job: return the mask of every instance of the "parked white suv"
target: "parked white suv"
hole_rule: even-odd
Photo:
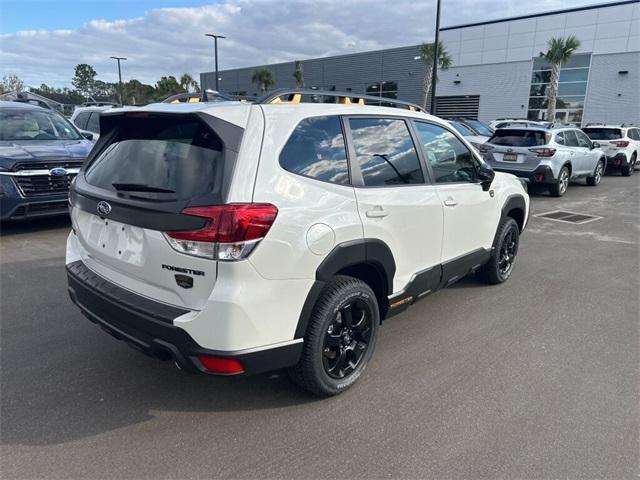
[[[73,124],[82,132],[92,134],[92,139],[95,143],[100,136],[100,123],[99,121],[100,113],[115,107],[112,105],[101,105],[97,106],[79,107],[75,109],[70,119]]]
[[[640,128],[631,126],[613,126],[606,125],[592,126],[590,125],[582,129],[592,141],[596,141],[600,144],[600,148],[605,154],[607,158],[607,168],[620,170],[623,176],[628,176],[632,175],[636,167],[640,166]]]
[[[150,105],[142,108],[107,111],[101,115],[101,137],[75,181],[70,196],[73,232],[68,237],[66,261],[70,296],[86,316],[114,336],[157,358],[174,360],[184,370],[225,375],[250,374],[288,367],[293,379],[316,395],[336,395],[359,379],[373,353],[380,323],[422,298],[474,271],[488,283],[502,283],[510,277],[529,212],[529,197],[517,177],[493,172],[477,155],[467,142],[443,121],[394,100],[396,107],[297,103],[303,94],[278,92],[257,104],[235,102]],[[350,98],[337,97],[341,102],[350,103]]]

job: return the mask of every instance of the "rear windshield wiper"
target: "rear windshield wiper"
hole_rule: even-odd
[[[137,183],[112,183],[112,185],[116,190],[121,191],[143,192],[166,193],[177,193],[173,190]]]

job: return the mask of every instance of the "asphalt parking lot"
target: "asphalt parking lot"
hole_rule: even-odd
[[[64,219],[1,226],[1,420],[2,478],[380,478],[384,477],[423,478],[637,478],[639,472],[639,354],[640,174],[632,177],[605,177],[600,187],[571,186],[564,199],[532,194],[532,214],[560,209],[604,217],[588,224],[574,225],[533,217],[522,240],[515,272],[507,284],[488,288],[469,277],[421,302],[383,325],[374,359],[357,386],[335,398],[321,401],[293,387],[282,374],[238,379],[214,378],[181,373],[171,363],[154,361],[118,342],[87,321],[67,298],[63,247],[70,224]]]

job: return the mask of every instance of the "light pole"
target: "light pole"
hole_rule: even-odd
[[[124,57],[111,56],[110,58],[116,60],[117,62],[118,67],[119,85],[119,94],[120,104],[123,104],[122,87],[121,65],[120,61],[124,61],[128,58]]]
[[[440,13],[441,0],[437,0],[436,23],[435,30],[434,51],[432,73],[431,101],[430,104],[430,114],[435,115],[436,111],[436,99],[437,69],[439,53],[439,35]]]
[[[215,87],[216,91],[219,91],[219,85],[218,62],[218,39],[222,39],[226,38],[225,36],[208,33],[204,36],[211,37],[214,39],[215,66]]]

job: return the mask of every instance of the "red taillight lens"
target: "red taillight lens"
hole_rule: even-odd
[[[611,142],[615,147],[620,148],[625,148],[629,145],[629,141],[621,140],[623,141],[615,141]]]
[[[483,154],[490,152],[492,149],[493,151],[493,147],[485,143],[483,144],[479,144],[478,147],[477,147],[480,153]]]
[[[529,149],[529,151],[534,152],[539,157],[551,157],[556,154],[556,149],[552,148],[548,148],[544,147],[546,148],[533,148]]]
[[[259,203],[243,204],[231,204],[188,208],[182,211],[183,214],[204,218],[208,220],[205,226],[199,230],[167,232],[165,235],[174,249],[187,254],[211,258],[215,257],[219,260],[236,260],[247,257],[254,247],[268,232],[276,218],[278,211],[274,205]]]
[[[236,359],[223,357],[218,357],[203,355],[198,355],[197,358],[206,370],[211,373],[226,374],[239,374],[244,372],[244,368],[241,362]]]

